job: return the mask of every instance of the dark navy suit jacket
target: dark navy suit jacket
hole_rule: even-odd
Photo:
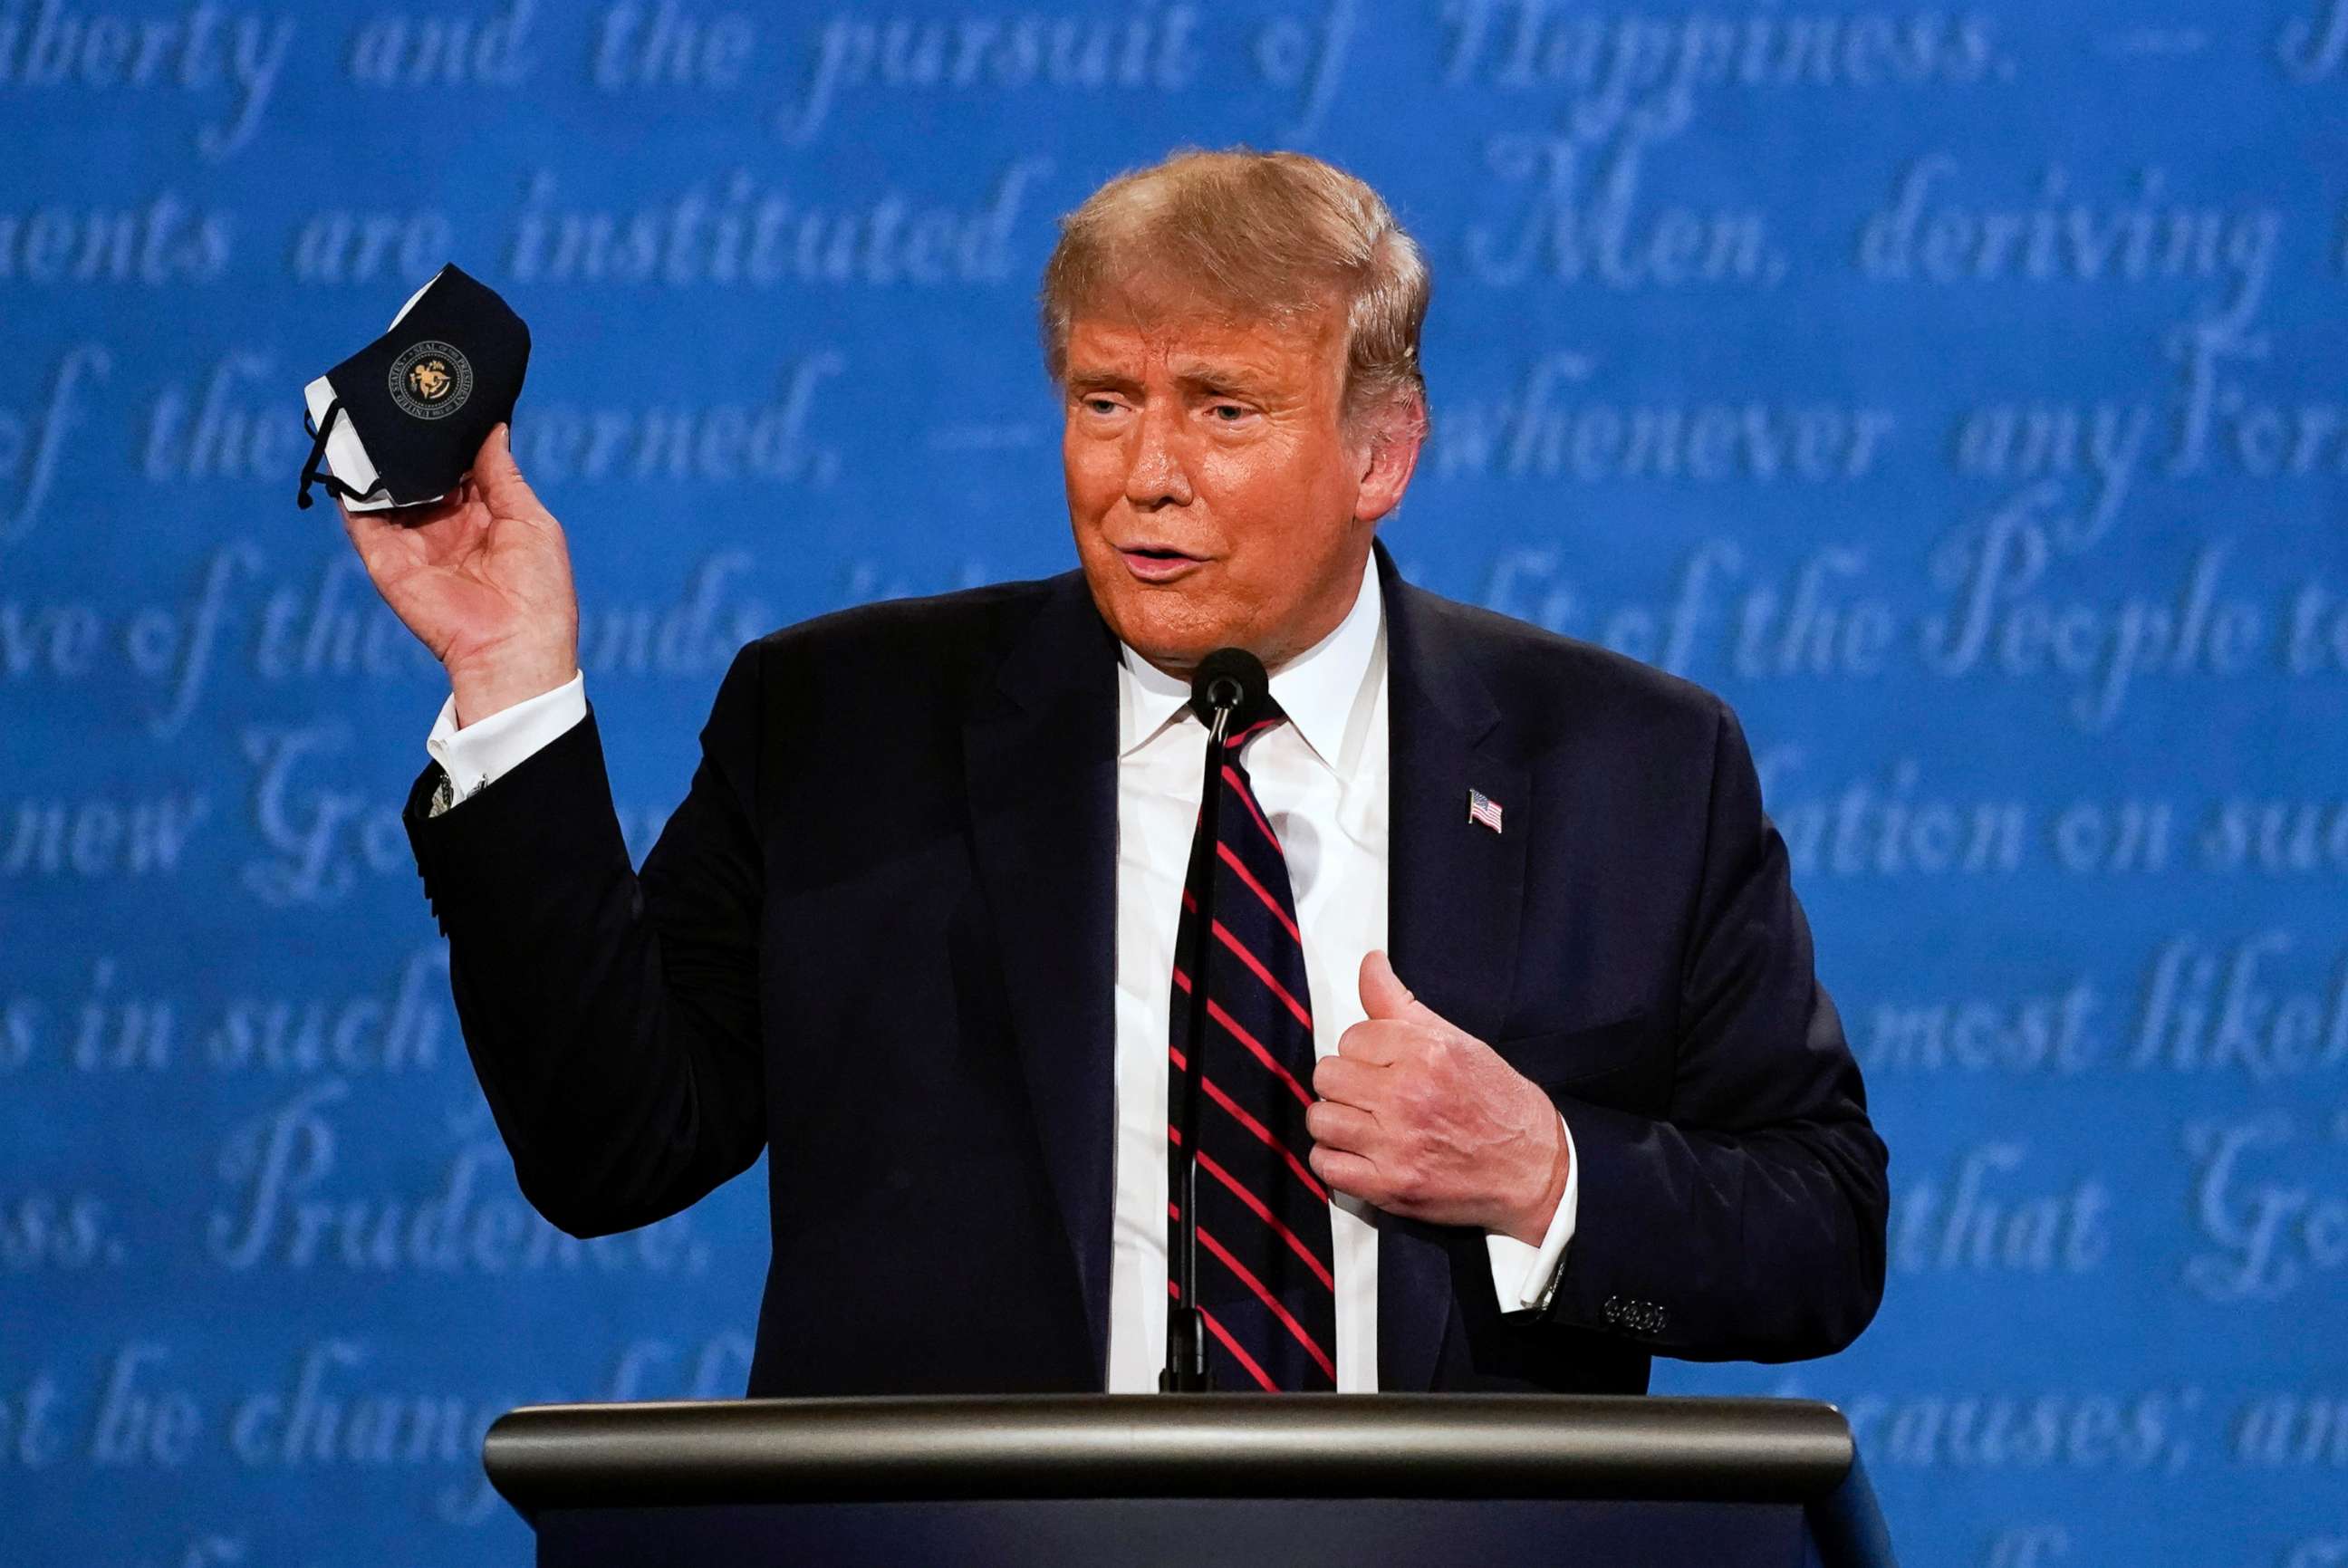
[[[524,1194],[551,1222],[583,1237],[645,1224],[687,1206],[768,1152],[772,1249],[748,1389],[752,1395],[1097,1389],[1104,1387],[1111,1249],[1117,651],[1079,573],[852,609],[776,632],[742,647],[717,690],[689,792],[636,871],[617,828],[593,714],[471,799],[427,819],[438,764],[417,779],[405,818],[430,902],[449,941],[454,1004]],[[1878,1307],[1885,1270],[1885,1150],[1876,1134],[1736,719],[1715,696],[1620,655],[1409,587],[1379,547],[1390,653],[1390,951],[1398,974],[1437,1012],[1482,1038],[1550,1094],[1570,1123],[1581,1162],[1579,1225],[1549,1308],[1501,1315],[1479,1232],[1383,1217],[1378,1249],[1378,1385],[1385,1389],[1643,1390],[1651,1356],[1776,1360],[1828,1354],[1856,1337]],[[1470,788],[1502,804],[1505,832],[1469,822]]]

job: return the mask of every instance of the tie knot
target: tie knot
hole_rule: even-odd
[[[1234,728],[1226,735],[1224,744],[1229,752],[1236,754],[1252,738],[1287,721],[1287,716],[1275,699],[1267,694],[1259,708],[1252,714],[1244,727]]]

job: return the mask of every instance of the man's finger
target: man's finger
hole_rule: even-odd
[[[335,496],[335,504],[347,536],[366,564],[374,565],[374,552],[383,547],[387,538],[400,531],[402,518],[400,512],[376,511],[354,511],[341,497]]]
[[[1316,1144],[1308,1155],[1308,1162],[1316,1176],[1330,1188],[1376,1205],[1384,1192],[1384,1187],[1378,1179],[1376,1166],[1369,1160],[1354,1153]]]
[[[494,480],[520,479],[518,465],[512,458],[510,443],[510,427],[502,421],[492,428],[479,449],[470,472],[485,485]]]
[[[1374,949],[1364,955],[1358,977],[1361,1002],[1367,1018],[1375,1021],[1387,1020],[1437,1026],[1444,1024],[1440,1016],[1419,1002],[1397,976],[1385,950]]]
[[[1339,1037],[1339,1054],[1344,1058],[1373,1067],[1388,1066],[1404,1054],[1407,1047],[1405,1026],[1380,1020],[1365,1020],[1350,1026]]]
[[[1339,1055],[1321,1057],[1313,1068],[1311,1086],[1314,1093],[1324,1099],[1367,1109],[1378,1088],[1385,1068],[1356,1057]]]
[[[500,421],[485,438],[471,472],[480,490],[482,499],[493,512],[505,516],[538,509],[536,497],[520,472],[510,450],[509,424]]]
[[[1305,1127],[1318,1146],[1328,1146],[1354,1153],[1364,1153],[1375,1140],[1377,1126],[1375,1117],[1359,1108],[1323,1099],[1306,1109]]]

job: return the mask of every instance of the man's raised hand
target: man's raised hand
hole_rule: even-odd
[[[578,609],[563,531],[522,478],[510,449],[509,427],[501,421],[485,439],[469,473],[440,500],[418,507],[355,513],[336,500],[345,529],[373,583],[394,612],[446,667],[456,696],[458,723],[466,726],[565,683],[577,668]]]

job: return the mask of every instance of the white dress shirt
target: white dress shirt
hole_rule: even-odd
[[[1167,1132],[1171,974],[1181,892],[1200,798],[1205,729],[1186,704],[1189,686],[1124,648],[1118,670],[1119,731],[1115,991],[1115,1176],[1107,1391],[1154,1392],[1165,1349],[1168,1205]],[[1257,795],[1285,852],[1303,944],[1316,1055],[1334,1054],[1344,1030],[1364,1017],[1356,979],[1362,956],[1387,943],[1388,689],[1382,597],[1374,565],[1368,562],[1352,611],[1328,636],[1272,674],[1271,691],[1291,720],[1250,740],[1244,757]],[[483,788],[584,717],[583,673],[565,685],[458,729],[451,694],[426,744],[449,778],[449,806]],[[1337,1390],[1376,1390],[1376,1209],[1349,1195],[1333,1195]],[[1486,1236],[1495,1293],[1504,1312],[1544,1305],[1576,1225],[1580,1170],[1569,1129],[1567,1189],[1538,1248],[1494,1232]]]

